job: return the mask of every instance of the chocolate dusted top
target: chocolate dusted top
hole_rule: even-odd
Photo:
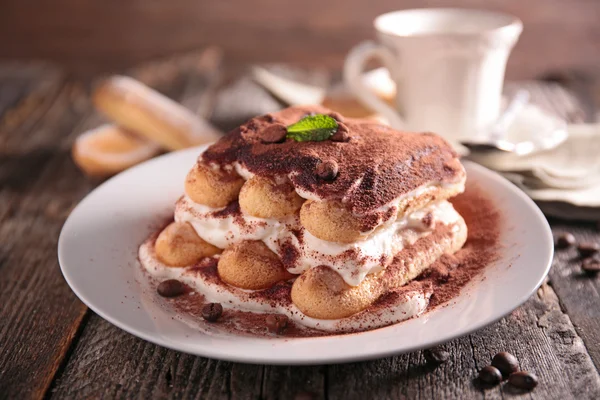
[[[443,138],[431,133],[414,133],[402,132],[371,121],[344,118],[328,109],[318,106],[289,107],[279,112],[254,118],[232,131],[205,151],[201,157],[201,162],[225,165],[237,161],[249,171],[259,176],[290,175],[295,188],[312,193],[325,200],[340,200],[355,214],[367,214],[427,183],[447,183],[460,181],[464,176],[464,171],[453,149]],[[297,122],[305,116],[318,113],[331,115],[339,122],[338,131],[328,140],[316,142],[297,142],[284,136],[285,127]],[[335,167],[335,173],[324,174],[322,163]]]

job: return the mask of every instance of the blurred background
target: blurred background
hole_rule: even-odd
[[[255,0],[188,0],[170,1],[144,0],[0,0],[0,57],[4,59],[40,59],[54,61],[74,73],[85,76],[123,69],[148,60],[197,49],[208,44],[222,46],[228,65],[262,62],[289,62],[309,66],[341,67],[344,56],[352,46],[365,38],[373,37],[372,19],[379,14],[391,10],[418,7],[473,7],[507,12],[522,18],[526,28],[509,61],[507,79],[533,78],[548,70],[572,68],[591,69],[600,64],[600,0],[377,0],[307,0],[299,1]]]

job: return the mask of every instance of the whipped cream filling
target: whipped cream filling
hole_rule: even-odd
[[[235,243],[245,240],[262,240],[270,250],[282,257],[293,248],[296,256],[286,267],[290,273],[300,274],[308,269],[323,265],[328,266],[340,274],[346,283],[353,286],[358,286],[367,275],[382,269],[392,260],[394,255],[405,247],[413,244],[419,239],[432,233],[438,223],[452,225],[461,218],[448,201],[441,201],[430,205],[381,227],[367,239],[353,243],[341,243],[325,241],[314,236],[301,225],[296,215],[281,220],[257,218],[237,212],[233,214],[223,213],[221,209],[216,209],[193,202],[189,197],[185,196],[178,201],[175,211],[175,221],[190,223],[201,238],[217,247],[224,249]],[[429,213],[431,218],[425,218]]]
[[[419,315],[424,312],[428,305],[432,292],[431,287],[422,287],[402,292],[392,301],[380,307],[376,306],[346,318],[331,320],[325,320],[312,318],[305,315],[292,303],[287,304],[275,303],[267,299],[251,298],[247,295],[252,292],[220,283],[216,283],[207,279],[202,275],[185,267],[169,267],[158,260],[154,251],[154,240],[147,240],[140,248],[138,254],[142,267],[152,276],[159,280],[174,279],[182,281],[204,296],[206,301],[220,303],[225,308],[258,313],[277,313],[285,315],[298,324],[312,328],[330,332],[342,332],[377,328],[393,324]]]

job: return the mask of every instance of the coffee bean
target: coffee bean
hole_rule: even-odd
[[[336,132],[331,136],[330,140],[336,142],[347,142],[351,139],[348,127],[344,124],[340,122],[338,122],[338,128]]]
[[[316,173],[319,178],[326,181],[331,181],[335,179],[338,173],[338,165],[336,161],[332,160],[327,160],[319,163],[316,168]]]
[[[588,257],[597,253],[600,249],[600,245],[596,243],[592,242],[587,242],[579,244],[578,249],[579,252],[582,257]]]
[[[435,224],[435,221],[432,212],[427,212],[423,217],[421,220],[421,221],[426,229],[433,229]]]
[[[202,309],[202,316],[206,321],[213,322],[217,321],[221,316],[223,312],[223,307],[218,303],[210,303],[205,305]]]
[[[287,133],[287,130],[285,126],[280,124],[276,124],[266,128],[261,134],[260,138],[262,142],[267,144],[274,143],[281,143],[285,141]]]
[[[509,376],[508,382],[515,387],[521,389],[527,390],[531,390],[536,387],[538,383],[538,379],[535,375],[525,371],[521,371],[513,373]]]
[[[184,294],[186,291],[186,285],[179,281],[175,279],[170,279],[162,282],[158,285],[157,290],[158,294],[164,297],[175,297]]]
[[[599,259],[595,257],[585,258],[582,264],[582,268],[585,273],[592,275],[594,275],[600,272],[600,259]]]
[[[479,380],[484,383],[490,385],[495,385],[499,384],[502,380],[502,375],[500,371],[495,367],[490,365],[483,368],[479,371]]]
[[[511,354],[507,352],[500,352],[493,357],[491,365],[495,367],[501,372],[504,377],[508,377],[512,373],[518,371],[518,360]]]
[[[329,113],[328,116],[329,116],[337,121],[338,123],[343,121],[344,120],[343,116],[339,113],[334,111],[334,112]]]
[[[447,361],[450,357],[450,353],[446,351],[440,347],[433,347],[425,350],[423,354],[425,359],[427,363],[432,364],[441,364]]]
[[[557,238],[556,247],[560,249],[565,249],[573,246],[576,242],[575,236],[570,233],[566,232],[562,234]]]
[[[266,317],[266,325],[269,331],[273,333],[280,334],[287,328],[288,322],[288,318],[283,315],[275,315],[271,314]]]
[[[269,114],[266,114],[262,117],[264,118],[266,122],[270,123],[274,123],[278,121],[277,120],[272,114],[268,113]]]

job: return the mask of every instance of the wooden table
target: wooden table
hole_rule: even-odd
[[[264,398],[268,399],[307,398],[349,399],[354,398],[407,398],[436,399],[496,398],[583,399],[600,398],[600,279],[582,275],[574,249],[557,253],[548,280],[531,299],[504,319],[473,334],[452,341],[442,346],[452,355],[447,362],[436,367],[426,363],[422,351],[372,361],[338,365],[293,367],[236,364],[183,354],[153,345],[118,329],[87,309],[73,294],[60,274],[56,252],[58,235],[69,210],[98,184],[84,177],[69,158],[70,147],[77,134],[102,122],[90,105],[87,95],[93,82],[79,82],[48,66],[4,64],[0,65],[0,305],[0,398]],[[241,118],[281,107],[276,100],[247,79],[226,80],[217,71],[217,56],[202,54],[140,67],[128,72],[204,115],[211,113],[215,122],[227,129]],[[507,350],[519,358],[522,368],[538,375],[541,384],[531,393],[516,393],[506,385],[483,391],[472,382],[480,368],[490,363],[493,354]],[[560,88],[529,83],[536,100],[564,116],[576,110],[576,102]],[[595,223],[569,223],[551,220],[553,232],[571,231],[580,240],[600,240]]]

